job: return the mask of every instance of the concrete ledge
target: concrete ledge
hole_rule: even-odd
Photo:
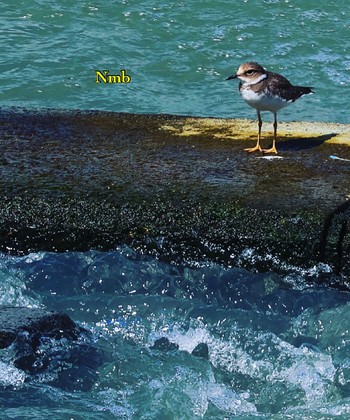
[[[186,261],[190,263],[206,260],[255,269],[288,272],[294,267],[312,267],[320,262],[329,264],[337,274],[350,275],[349,202],[350,184],[350,125],[287,122],[280,125],[279,159],[268,159],[260,154],[248,154],[242,150],[256,141],[256,122],[246,120],[226,120],[163,115],[140,115],[99,112],[28,111],[15,109],[0,111],[1,170],[0,221],[0,249],[5,252],[24,253],[41,250],[62,250],[111,249],[122,243],[172,262]],[[270,143],[271,133],[265,132],[265,144]]]

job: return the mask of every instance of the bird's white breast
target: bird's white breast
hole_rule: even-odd
[[[265,91],[257,92],[251,89],[246,89],[242,88],[240,93],[245,101],[252,107],[260,111],[267,111],[276,112],[281,109],[289,105],[293,101],[288,101],[278,96],[274,96],[269,94]]]

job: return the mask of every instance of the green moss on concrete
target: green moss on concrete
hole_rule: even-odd
[[[255,140],[256,123],[244,120],[204,119],[162,115],[137,115],[96,112],[28,112],[19,109],[1,112],[0,139],[1,143],[0,248],[4,252],[25,253],[41,250],[59,251],[96,249],[107,250],[125,243],[136,249],[171,262],[198,262],[209,261],[242,266],[251,269],[291,272],[295,267],[309,269],[320,262],[329,263],[335,271],[350,275],[348,209],[350,166],[346,160],[333,160],[332,155],[350,160],[350,147],[329,142],[340,137],[347,140],[348,126],[291,124],[281,125],[282,140],[278,145],[282,159],[268,160],[259,154],[247,154],[242,149]]]

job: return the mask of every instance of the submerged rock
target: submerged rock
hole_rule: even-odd
[[[24,307],[14,307],[0,306],[0,349],[5,348],[12,344],[19,336],[24,334],[30,336],[36,337],[43,336],[55,339],[65,338],[76,341],[83,332],[88,333],[83,328],[79,327],[70,319],[68,315],[58,312],[48,311],[38,308],[33,309]],[[36,347],[35,343],[36,339],[33,342],[32,347]]]
[[[96,368],[102,363],[103,353],[91,343],[88,331],[76,325],[66,314],[38,309],[33,309],[21,307],[1,307],[0,308],[0,349],[10,348],[10,357],[14,366],[27,374],[27,381],[32,377],[42,376],[44,381],[65,389],[76,390],[89,390],[97,378]]]
[[[205,343],[199,343],[193,350],[191,354],[194,356],[202,358],[209,360],[209,349],[207,344]]]
[[[178,344],[170,342],[170,340],[169,339],[165,337],[161,337],[154,342],[153,346],[149,347],[153,350],[158,350],[167,352],[170,351],[178,350],[179,348]]]

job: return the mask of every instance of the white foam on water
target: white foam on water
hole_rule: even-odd
[[[209,331],[204,327],[190,328],[185,332],[179,325],[175,325],[171,331],[165,335],[169,340],[171,342],[178,344],[180,350],[186,351],[191,353],[198,344],[202,343],[206,343],[211,340]]]
[[[243,330],[232,333],[228,340],[213,339],[210,346],[210,359],[213,365],[229,372],[237,372],[253,379],[278,383],[279,382],[288,383],[292,393],[295,386],[304,391],[306,402],[311,403],[325,401],[331,395],[336,371],[331,356],[308,348],[294,346],[284,341],[271,333],[253,333],[255,331]]]
[[[1,257],[0,262],[0,305],[9,306],[40,307],[40,301],[35,297],[33,293],[29,291],[24,280],[21,270],[13,269],[7,267],[6,264],[7,259],[3,260]]]
[[[25,381],[26,377],[25,373],[14,366],[10,364],[0,361],[0,386],[5,387],[9,386],[13,387],[18,388],[22,387]]]

